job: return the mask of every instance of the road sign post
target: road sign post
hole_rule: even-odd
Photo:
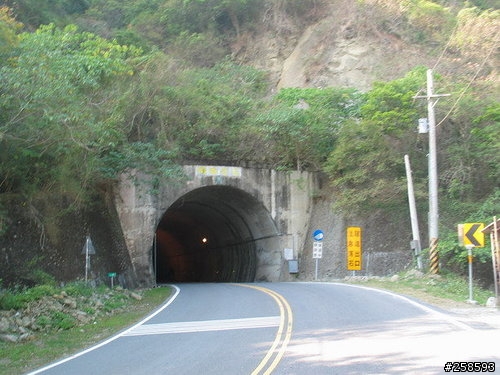
[[[321,241],[322,241],[324,237],[324,233],[320,230],[318,229],[313,232],[313,237],[314,241],[313,246],[313,259],[315,259],[315,280],[319,279],[318,278],[319,259],[323,258],[322,257],[322,253],[323,245]]]
[[[466,246],[468,253],[468,261],[469,281],[469,298],[467,302],[473,304],[477,303],[473,299],[473,276],[472,271],[473,273],[472,267],[472,263],[473,259],[472,250],[474,247],[474,245],[468,244]]]
[[[111,289],[115,288],[114,287],[114,279],[117,275],[116,272],[109,272],[108,275],[109,279],[110,277]]]
[[[472,267],[473,257],[472,252],[473,248],[478,247],[484,247],[485,243],[484,232],[483,234],[484,224],[482,223],[466,223],[464,224],[458,224],[458,230],[459,244],[466,247],[468,252],[468,256],[469,286],[469,298],[467,302],[475,304],[477,302],[473,300],[473,271]]]
[[[90,271],[90,255],[95,255],[95,249],[92,243],[90,236],[87,236],[86,239],[85,244],[82,251],[82,254],[85,254],[85,282],[87,283],[88,279],[88,275]]]
[[[315,259],[315,280],[319,279],[318,278],[318,273],[319,259],[323,258],[322,257],[322,246],[323,246],[322,242],[316,241],[313,244],[313,259]]]

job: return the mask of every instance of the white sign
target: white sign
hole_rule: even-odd
[[[322,251],[323,243],[318,241],[317,241],[313,243],[313,259],[321,259],[322,257]]]
[[[292,260],[294,259],[293,254],[293,249],[291,248],[285,248],[284,251],[284,256],[285,260]]]

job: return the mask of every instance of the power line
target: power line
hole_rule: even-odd
[[[437,60],[432,69],[434,71],[440,62],[447,50],[450,45],[453,38],[458,29],[458,22],[456,26],[455,26],[453,31],[448,39],[447,43],[444,48]]]
[[[497,38],[500,32],[497,32],[494,39],[494,43],[492,44],[492,48],[490,49],[488,53],[485,57],[474,75],[467,85],[462,91],[459,96],[445,116],[441,120],[436,126],[436,127],[441,125],[449,116],[456,107],[460,101],[477,77],[494,50],[496,49],[498,40]]]

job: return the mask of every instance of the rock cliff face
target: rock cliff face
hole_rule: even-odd
[[[269,72],[278,89],[285,87],[352,87],[366,92],[375,80],[390,80],[402,76],[414,66],[431,63],[424,47],[411,45],[395,33],[382,30],[367,20],[366,8],[360,7],[357,2],[349,0],[336,0],[327,7],[318,12],[309,24],[296,24],[289,18],[265,23],[259,28],[260,32],[243,34],[233,48],[233,52],[237,59],[245,63]]]
[[[436,67],[439,74],[452,76],[475,75],[480,64],[485,63],[478,78],[498,81],[498,54],[491,54],[497,43],[494,39],[495,21],[471,30],[472,25],[462,24],[452,32],[458,34],[476,33],[465,46],[457,47],[450,43],[451,27],[446,28],[446,19],[432,18],[409,25],[408,16],[400,2],[385,0],[331,0],[317,2],[317,6],[307,14],[293,16],[281,13],[276,9],[263,18],[260,25],[256,25],[252,31],[242,32],[232,46],[233,56],[239,61],[268,72],[277,90],[286,87],[348,87],[366,91],[370,89],[374,81],[389,81],[404,76],[408,71],[417,66]],[[490,57],[485,61],[487,53]],[[434,27],[429,24],[435,22]]]
[[[85,209],[71,210],[68,198],[60,195],[40,197],[33,201],[12,200],[7,208],[9,213],[6,232],[0,238],[0,286],[22,284],[31,286],[44,281],[45,275],[39,271],[47,272],[59,281],[70,281],[83,278],[85,267],[85,256],[82,252],[86,235],[92,232],[92,240],[95,247],[101,250],[90,258],[89,277],[107,281],[108,272],[116,272],[121,275],[119,282],[124,286],[130,285],[131,280],[126,271],[130,269],[130,260],[118,219],[114,207],[104,195],[96,195],[94,203]]]

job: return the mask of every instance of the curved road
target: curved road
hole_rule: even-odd
[[[257,283],[253,284],[183,284],[175,287],[177,292],[160,310],[140,323],[112,338],[79,354],[31,373],[48,375],[63,374],[176,374],[236,375],[287,374],[444,374],[444,364],[449,361],[489,361],[500,367],[500,353],[494,339],[500,337],[500,329],[485,324],[479,325],[469,324],[395,294],[362,287],[331,283]]]

